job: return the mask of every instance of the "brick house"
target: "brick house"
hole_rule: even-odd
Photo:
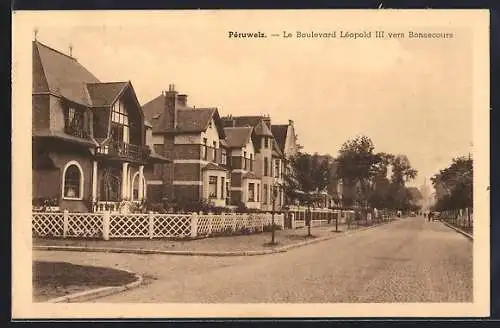
[[[187,105],[187,95],[179,94],[175,89],[174,85],[170,85],[168,90],[142,106],[145,115],[152,125],[151,129],[152,143],[155,151],[172,159],[172,163],[155,165],[147,185],[148,193],[154,195],[150,201],[155,202],[196,202],[207,201],[218,207],[223,207],[229,204],[229,189],[231,177],[228,162],[228,151],[225,132],[217,108],[195,108]]]
[[[101,82],[73,57],[51,48],[34,40],[32,45],[33,67],[32,96],[32,168],[33,178],[32,182],[34,205],[50,200],[54,204],[50,204],[64,210],[83,212],[102,210],[118,210],[119,205],[124,199],[139,202],[146,197],[145,167],[157,163],[165,163],[167,159],[151,151],[146,142],[146,129],[144,117],[131,82]]]
[[[271,118],[264,116],[227,116],[223,117],[224,127],[252,127],[252,134],[251,138],[254,145],[255,153],[255,166],[254,171],[257,176],[261,177],[261,188],[260,193],[261,205],[261,209],[265,211],[272,211],[272,197],[273,187],[282,182],[284,171],[284,156],[275,139],[271,129]],[[284,194],[282,190],[277,187],[275,209],[280,210],[284,203]]]
[[[252,138],[253,127],[246,126],[244,127],[225,127],[226,140],[230,158],[231,176],[231,205],[238,205],[243,204],[248,208],[261,209],[261,192],[260,188],[262,180],[255,172],[255,149]]]

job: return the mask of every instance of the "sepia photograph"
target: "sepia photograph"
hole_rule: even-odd
[[[65,11],[13,12],[13,316],[24,318],[272,317],[489,316],[489,99],[488,10],[417,11],[389,10],[336,11],[332,10],[237,10],[159,11]]]

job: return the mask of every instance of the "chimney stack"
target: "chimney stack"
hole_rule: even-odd
[[[165,91],[165,112],[166,124],[165,128],[168,130],[177,129],[177,113],[178,109],[177,102],[177,93],[175,90],[175,85],[170,83],[168,91]]]
[[[71,43],[69,46],[69,56],[72,57],[73,57],[72,54],[73,46]]]
[[[187,95],[185,94],[179,94],[177,97],[179,105],[183,107],[187,107]]]
[[[292,125],[293,127],[294,121],[289,119],[289,125]]]

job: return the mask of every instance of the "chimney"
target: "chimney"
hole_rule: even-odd
[[[271,119],[269,115],[268,115],[264,117],[263,118],[264,123],[268,126],[269,130],[271,127]]]
[[[180,94],[177,96],[178,104],[183,107],[187,107],[187,95],[185,94]]]
[[[293,126],[294,122],[294,121],[289,119],[289,125]]]
[[[72,57],[72,54],[73,46],[71,43],[69,46],[69,56]]]
[[[170,83],[168,91],[165,91],[165,129],[170,130],[177,128],[177,113],[178,109],[177,102],[177,93],[175,90],[175,85]]]

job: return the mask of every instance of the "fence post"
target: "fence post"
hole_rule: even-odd
[[[213,228],[212,223],[213,217],[210,215],[208,215],[208,235],[211,235],[212,234],[212,230]]]
[[[290,219],[291,223],[291,229],[296,229],[295,218],[295,216],[294,212],[291,212],[290,215],[291,221]]]
[[[63,215],[63,238],[66,238],[69,228],[69,214],[68,210],[64,210]]]
[[[191,216],[191,228],[190,235],[193,239],[194,238],[197,236],[198,222],[198,214],[195,212],[193,212]],[[211,220],[210,222],[210,231],[211,229]]]
[[[103,215],[103,239],[105,240],[109,240],[110,228],[110,214],[109,212],[105,212]]]
[[[149,211],[148,213],[149,231],[149,238],[152,239],[154,238],[154,217],[152,211]]]

